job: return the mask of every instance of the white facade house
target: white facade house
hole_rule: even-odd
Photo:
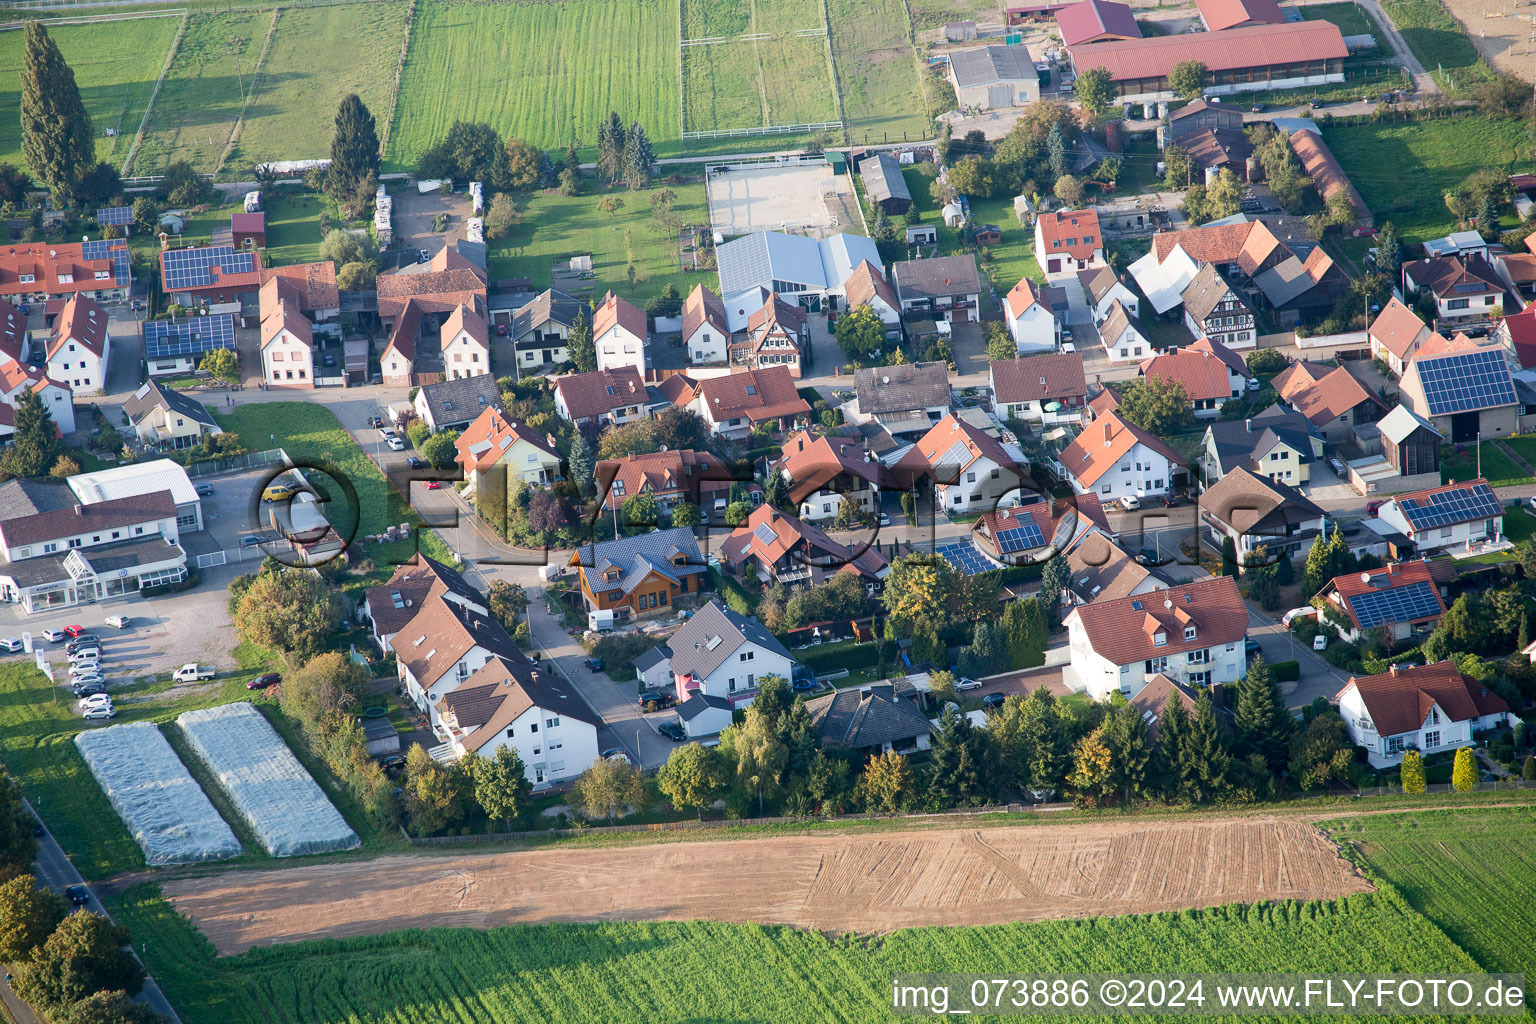
[[[1223,576],[1177,586],[1158,592],[1074,606],[1063,619],[1069,633],[1070,664],[1064,668],[1064,680],[1074,691],[1087,693],[1096,700],[1106,700],[1115,692],[1132,699],[1153,675],[1161,674],[1188,687],[1237,682],[1247,671],[1244,641],[1249,615],[1233,578]]]
[[[1026,460],[1021,451],[1009,452],[999,439],[951,414],[926,433],[897,464],[897,476],[915,480],[927,476],[933,488],[936,503],[947,510],[961,513],[986,511],[1018,504],[1021,497],[1020,483]]]
[[[599,758],[598,720],[569,682],[532,666],[520,653],[495,657],[439,701],[441,731],[458,757],[471,752],[488,759],[504,747],[512,747],[525,767],[525,777],[536,787],[573,780]]]
[[[1463,483],[1455,483],[1389,498],[1378,508],[1377,517],[1381,522],[1412,540],[1421,554],[1450,550],[1468,551],[1504,544],[1502,532],[1503,505],[1484,479],[1477,479]]]
[[[1098,324],[1102,346],[1109,360],[1120,363],[1137,362],[1152,354],[1155,350],[1137,317],[1116,299],[1110,304],[1108,316]]]
[[[1373,676],[1351,678],[1336,696],[1339,712],[1354,743],[1367,749],[1370,764],[1379,769],[1400,763],[1409,748],[1427,755],[1471,745],[1476,732],[1507,725],[1511,718],[1508,704],[1484,685],[1461,674],[1449,661],[1425,666],[1391,667],[1388,672]]]
[[[91,299],[77,295],[69,300],[56,319],[54,332],[47,345],[47,373],[53,380],[67,384],[76,393],[102,392],[105,387],[111,340],[108,325],[108,311]]]
[[[732,723],[734,715],[734,706],[728,699],[707,694],[697,693],[678,707],[678,718],[685,732],[691,740],[717,735]]]
[[[37,393],[61,434],[72,434],[76,429],[73,402],[73,392],[70,386],[48,376],[42,369],[25,362],[11,362],[0,367],[0,403],[14,410],[28,391]],[[7,424],[0,423],[0,440],[4,440],[12,428]],[[14,414],[3,418],[13,424]]]
[[[491,373],[491,350],[489,329],[483,316],[461,304],[446,320],[441,330],[441,349],[446,379],[461,379]]]
[[[1006,321],[1017,352],[1021,355],[1055,351],[1061,339],[1061,326],[1043,289],[1035,285],[1026,278],[1022,278],[1006,296],[1004,305]]]
[[[1092,318],[1097,324],[1109,316],[1113,303],[1117,301],[1133,316],[1140,317],[1140,297],[1126,285],[1116,270],[1108,266],[1080,271],[1078,275],[1090,305]]]
[[[444,734],[439,703],[495,657],[522,658],[521,654],[499,623],[473,607],[433,598],[423,602],[420,611],[395,634],[392,643],[397,659],[398,673],[407,697],[427,716],[434,731]]]
[[[1162,441],[1110,411],[1096,417],[1061,454],[1059,460],[1069,475],[1069,480],[1076,494],[1093,494],[1107,503],[1128,496],[1140,498],[1167,493],[1172,485],[1172,477],[1183,465],[1177,454]]]
[[[724,302],[712,291],[700,283],[689,295],[682,306],[683,340],[690,365],[721,364],[727,362],[731,332]]]
[[[624,367],[634,368],[643,378],[646,372],[646,351],[648,340],[648,327],[645,313],[627,301],[610,292],[594,313],[592,328],[598,371],[610,371]]]
[[[670,640],[670,670],[675,680],[678,699],[683,702],[698,694],[726,699],[737,707],[746,707],[757,694],[760,679],[768,675],[776,675],[788,681],[793,679],[794,659],[778,640],[755,619],[724,608],[718,600],[712,600],[697,611]]]

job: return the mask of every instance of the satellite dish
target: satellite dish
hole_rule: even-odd
[[[1171,609],[1173,606],[1173,602],[1169,599],[1165,599],[1164,604],[1165,609]]]
[[[88,242],[89,240],[89,236],[87,235],[82,235],[82,242]]]
[[[1361,582],[1365,584],[1370,584],[1372,577],[1369,571],[1361,573],[1360,578]]]

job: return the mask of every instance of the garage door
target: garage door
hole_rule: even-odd
[[[1049,257],[1047,263],[1047,274],[1055,274],[1061,272],[1061,265],[1062,261],[1060,257]]]
[[[1011,86],[1005,85],[988,86],[988,108],[1008,107],[1013,105],[1013,90]]]

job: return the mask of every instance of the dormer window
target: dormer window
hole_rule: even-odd
[[[1196,638],[1196,627],[1193,625],[1189,625],[1184,628],[1184,640],[1192,640]]]
[[[1154,646],[1158,647],[1167,646],[1167,636],[1166,632],[1159,632],[1154,635]]]

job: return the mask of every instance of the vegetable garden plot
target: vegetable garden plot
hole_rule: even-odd
[[[156,726],[152,723],[141,722],[82,732],[75,737],[76,746],[119,816],[144,852],[148,865],[156,866],[228,859],[243,853],[241,845]]]
[[[186,712],[176,720],[194,750],[215,774],[234,804],[272,856],[285,857],[357,848],[361,841],[277,733],[253,705],[243,702]]]

